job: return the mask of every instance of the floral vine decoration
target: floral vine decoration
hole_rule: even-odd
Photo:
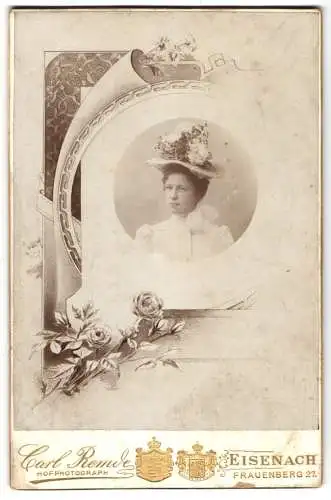
[[[37,335],[42,339],[32,347],[32,352],[44,351],[48,358],[47,367],[43,372],[41,384],[42,397],[47,397],[55,391],[60,391],[69,396],[73,395],[78,392],[92,380],[98,377],[106,383],[107,387],[112,389],[116,386],[121,374],[120,365],[125,362],[132,361],[136,363],[135,371],[143,367],[153,368],[160,364],[178,369],[180,368],[176,360],[172,356],[173,348],[160,349],[155,341],[165,336],[177,336],[184,328],[186,322],[164,317],[163,301],[152,292],[141,292],[133,298],[132,309],[136,319],[131,326],[124,330],[114,330],[100,320],[98,312],[90,301],[80,308],[72,307],[73,314],[75,321],[71,322],[67,313],[55,312],[55,322],[53,330],[42,330]]]
[[[140,63],[142,66],[146,66],[150,68],[155,76],[161,76],[165,74],[165,67],[167,66],[175,68],[180,64],[191,63],[196,61],[194,54],[197,48],[197,44],[193,35],[189,34],[184,40],[175,42],[166,36],[161,36],[151,49],[140,57]]]
[[[29,265],[27,269],[27,273],[36,277],[34,278],[41,278],[42,274],[43,267],[42,260],[42,245],[41,238],[36,238],[38,239],[32,241],[28,243],[23,242],[23,246],[25,247],[25,253],[29,260]]]
[[[193,54],[197,48],[197,43],[192,34],[188,34],[183,41],[174,42],[169,37],[165,36],[160,37],[160,38],[152,48],[152,49],[145,54],[145,63],[163,63],[176,65],[182,61],[190,61],[194,60]]]

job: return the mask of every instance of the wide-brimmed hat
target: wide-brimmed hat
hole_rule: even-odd
[[[169,164],[177,164],[187,168],[190,172],[198,177],[203,178],[212,179],[220,176],[222,171],[222,167],[216,164],[208,147],[208,125],[206,121],[202,123],[185,123],[177,126],[173,132],[160,137],[153,149],[158,153],[158,157],[151,159],[147,163],[163,171]]]

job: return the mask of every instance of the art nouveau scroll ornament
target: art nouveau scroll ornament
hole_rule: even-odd
[[[41,193],[38,200],[38,208],[47,219],[53,222],[56,253],[57,257],[56,261],[57,289],[56,307],[61,309],[65,307],[66,298],[73,295],[79,288],[81,281],[81,225],[72,213],[73,191],[75,176],[79,169],[79,162],[84,151],[90,141],[106,119],[111,119],[113,113],[131,99],[136,100],[146,92],[151,93],[153,84],[171,84],[170,80],[180,80],[186,84],[200,79],[201,75],[200,64],[189,56],[195,49],[194,41],[185,40],[177,43],[167,42],[165,50],[160,50],[165,40],[161,39],[151,51],[144,52],[138,49],[121,54],[119,60],[108,69],[95,84],[85,98],[81,102],[71,121],[62,143],[56,166],[54,183],[52,187],[53,201],[51,202]],[[169,67],[168,61],[170,52],[169,43],[174,46],[171,51],[172,62]],[[155,64],[159,67],[157,76],[154,70]],[[104,113],[105,108],[109,108],[109,113]]]
[[[142,292],[137,294],[133,302],[133,311],[137,319],[130,327],[120,329],[111,325],[111,308],[115,306],[110,300],[109,311],[102,310],[101,318],[92,302],[68,302],[80,289],[77,285],[83,279],[80,228],[72,213],[72,189],[79,163],[92,140],[105,124],[142,99],[183,92],[204,95],[207,87],[199,81],[201,77],[201,64],[193,58],[197,43],[192,36],[181,42],[175,43],[165,36],[149,51],[134,50],[126,54],[104,74],[83,100],[74,116],[63,141],[57,164],[54,185],[53,215],[56,255],[57,307],[50,325],[39,333],[41,341],[34,346],[33,351],[44,350],[47,361],[42,375],[41,388],[43,396],[48,396],[57,390],[71,396],[95,379],[107,378],[109,387],[115,387],[120,377],[120,366],[127,362],[137,362],[136,369],[155,367],[160,364],[178,369],[177,361],[173,358],[173,347],[165,348],[156,342],[160,337],[173,336],[183,330],[185,321],[164,317],[164,303],[154,292]],[[222,176],[224,166],[216,163],[209,149],[208,122],[197,119],[195,124],[184,122],[171,133],[160,137],[151,153],[149,165],[156,167],[164,174],[168,165],[176,163],[195,179],[208,185],[210,181]],[[234,242],[227,226],[218,227],[214,222],[217,215],[211,207],[202,205],[199,201],[187,215],[187,231],[192,239],[201,239],[207,228],[214,243],[218,242],[215,253],[225,249]],[[224,310],[250,308],[251,294],[247,298],[225,305]],[[199,246],[207,249],[211,245],[207,243]],[[105,313],[107,317],[106,325],[103,319]],[[174,242],[174,238],[168,238],[168,242]],[[185,261],[193,256],[185,255]]]

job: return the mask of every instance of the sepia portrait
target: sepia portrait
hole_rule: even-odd
[[[120,162],[115,189],[115,200],[118,216],[123,219],[123,225],[134,238],[139,248],[144,251],[163,255],[169,259],[188,261],[207,258],[227,250],[241,235],[248,225],[254,211],[256,199],[256,186],[253,172],[249,170],[249,162],[241,158],[237,147],[229,144],[227,134],[217,126],[207,122],[183,121],[176,120],[164,123],[146,132],[135,140]],[[148,152],[144,142],[150,145],[151,138],[156,138],[156,142],[150,152],[151,159],[146,159]],[[157,130],[165,130],[168,132],[157,137]],[[210,148],[216,149],[217,161],[212,154]],[[154,151],[160,152],[158,157]],[[158,172],[157,178],[154,170]]]

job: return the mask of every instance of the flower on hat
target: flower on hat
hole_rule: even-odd
[[[192,124],[183,123],[179,126],[171,133],[160,137],[154,149],[160,156],[163,159],[171,161],[179,161],[191,164],[201,168],[212,169],[212,156],[208,148],[208,127],[207,122],[202,122],[204,123]]]

